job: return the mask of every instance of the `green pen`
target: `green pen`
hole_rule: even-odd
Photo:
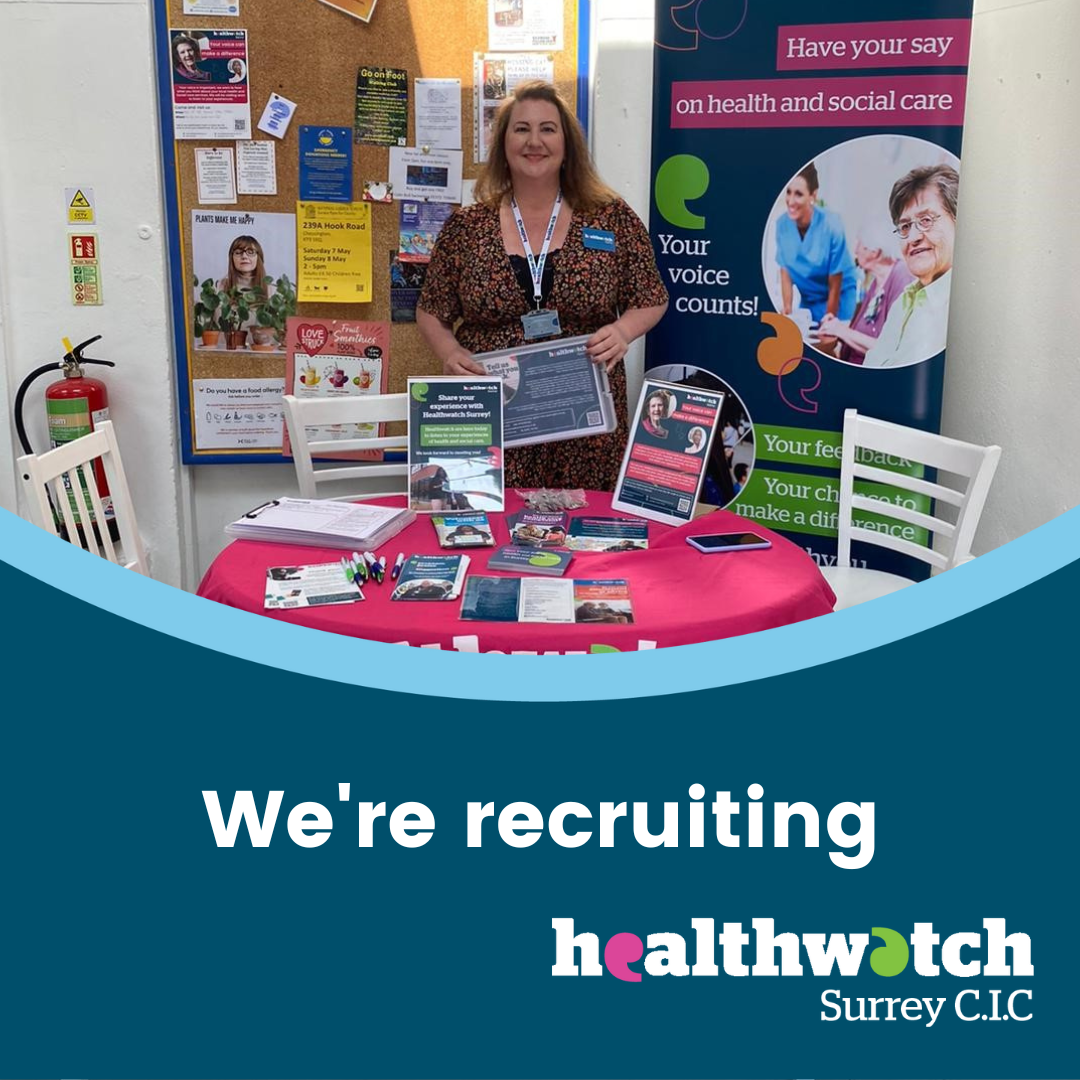
[[[352,563],[354,567],[354,571],[361,584],[365,584],[368,579],[368,573],[365,561],[358,552],[352,552]]]

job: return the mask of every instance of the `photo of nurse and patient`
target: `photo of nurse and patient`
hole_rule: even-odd
[[[843,362],[868,368],[896,368],[922,362],[940,353],[945,346],[959,181],[959,161],[941,147],[909,136],[888,135],[860,138],[825,150],[789,180],[771,212],[763,243],[763,271],[773,306],[798,324],[804,341],[819,352]]]

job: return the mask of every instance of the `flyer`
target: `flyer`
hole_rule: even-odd
[[[277,193],[275,144],[267,139],[257,141],[237,141],[236,146],[236,173],[237,193],[244,195],[273,195]]]
[[[246,30],[202,30],[170,29],[173,117],[174,139],[250,139],[251,123],[248,77],[248,47]]]
[[[495,119],[499,107],[520,82],[537,79],[554,82],[554,61],[551,55],[535,53],[504,53],[474,53],[474,159],[477,164],[486,161]]]
[[[461,79],[452,78],[416,78],[415,83],[416,145],[442,149],[462,149],[461,122],[462,117],[461,100]]]
[[[300,399],[353,397],[386,393],[390,335],[388,323],[345,320],[325,320],[301,316],[288,319],[286,338],[286,384],[288,393]],[[309,438],[328,441],[380,436],[382,425],[358,423],[309,428]],[[325,456],[355,460],[382,460],[383,454],[378,450],[363,450]],[[288,457],[291,453],[287,427],[283,443],[283,454]]]
[[[488,0],[488,46],[491,51],[530,50],[543,50],[558,51],[563,48],[563,31],[564,9],[563,0]]]
[[[352,203],[352,133],[351,128],[301,125],[299,129],[299,193],[301,201]]]
[[[357,74],[354,129],[356,142],[370,145],[391,146],[405,146],[407,142],[408,104],[409,100],[408,75],[406,69],[360,66]]]
[[[723,393],[646,379],[630,427],[631,432],[616,485],[612,508],[674,525],[682,525],[693,518],[721,408],[725,397]]]
[[[505,508],[502,451],[502,404],[499,379],[487,377],[409,379],[409,459],[408,464],[410,509],[422,512],[457,510],[501,511]]]
[[[298,202],[297,256],[299,263],[299,280],[297,292],[300,301],[351,303],[370,302],[372,295],[370,204],[362,202],[344,204],[311,202]]]
[[[293,214],[260,212],[196,210],[191,213],[192,262],[195,279],[193,291],[192,330],[195,348],[205,350],[284,352],[285,319],[296,311],[296,226]]]
[[[343,559],[337,562],[296,566],[271,567],[267,569],[264,604],[265,610],[283,610],[292,608],[352,603],[363,601],[365,597],[359,586],[348,577]]]
[[[233,150],[228,148],[196,148],[195,154],[198,200],[200,204],[207,205],[220,204],[236,204],[237,194]]]
[[[389,154],[389,172],[395,198],[424,200],[434,202],[459,203],[461,199],[463,154],[460,150],[429,150],[413,147],[391,147]]]
[[[397,323],[415,322],[417,304],[425,281],[428,262],[404,262],[397,251],[389,251],[391,321]]]
[[[277,449],[281,446],[284,420],[281,398],[284,392],[284,380],[272,379],[194,379],[192,385],[192,407],[195,447],[198,451],[227,450]]]
[[[402,262],[429,262],[437,238],[443,226],[454,210],[453,204],[404,200],[399,203],[399,256]]]

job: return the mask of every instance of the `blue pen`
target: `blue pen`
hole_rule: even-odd
[[[356,575],[362,583],[366,583],[368,576],[366,564],[362,556],[357,552],[352,552],[352,561]]]
[[[346,558],[342,557],[340,561],[344,572],[350,583],[356,585],[359,591],[361,588],[361,582],[352,565]]]
[[[405,552],[399,552],[392,570],[391,575],[392,581],[396,581],[400,574],[405,560]]]

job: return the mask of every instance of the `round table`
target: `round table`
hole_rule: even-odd
[[[572,652],[623,651],[696,643],[764,630],[831,613],[836,597],[807,553],[790,541],[729,511],[717,510],[679,528],[648,521],[649,549],[615,553],[576,552],[565,576],[580,579],[625,579],[629,582],[634,615],[633,624],[517,624],[460,620],[461,601],[390,602],[390,575],[382,585],[368,582],[363,603],[273,611],[262,609],[268,567],[339,561],[342,550],[234,540],[217,556],[199,586],[198,595],[232,607],[321,630],[383,642],[482,652]],[[690,547],[684,540],[690,534],[745,531],[750,528],[771,540],[772,548],[706,555]],[[407,555],[450,553],[440,549],[427,514],[419,517],[380,552],[391,562],[400,550]],[[495,533],[496,547],[465,550],[472,560],[469,575],[515,576],[485,569],[489,555],[510,540],[503,514],[488,514]],[[611,511],[611,493],[587,492],[589,504],[572,515],[627,516]],[[507,513],[521,510],[522,499],[507,491]],[[402,500],[384,499],[382,505],[401,505]]]

